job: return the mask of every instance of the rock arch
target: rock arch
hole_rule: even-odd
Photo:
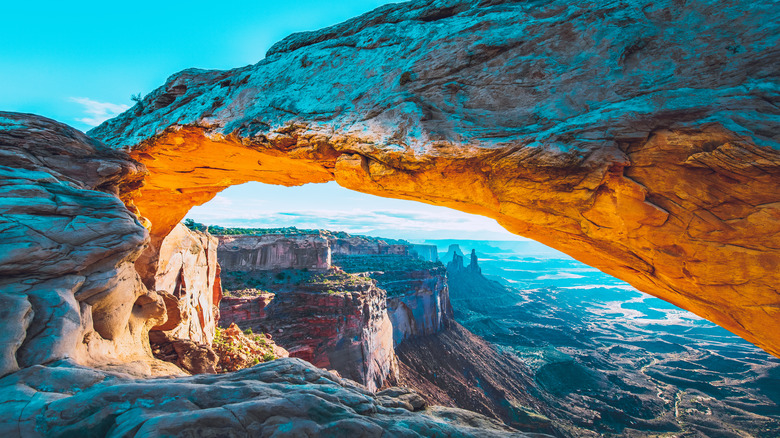
[[[192,206],[204,203],[225,187],[249,181],[288,185],[335,180],[347,188],[383,196],[417,200],[495,218],[510,231],[533,238],[723,326],[780,357],[780,156],[777,64],[780,57],[780,12],[770,0],[742,4],[717,0],[681,3],[672,0],[640,3],[596,2],[586,11],[570,3],[418,1],[388,6],[330,29],[292,36],[276,45],[261,63],[229,71],[187,70],[177,74],[126,113],[89,132],[92,138],[51,120],[24,114],[0,113],[0,230],[0,299],[8,328],[0,336],[0,374],[69,357],[85,365],[134,367],[141,374],[176,372],[150,359],[146,332],[166,318],[164,298],[143,284],[155,266],[161,241]]]
[[[586,10],[569,3],[438,1],[419,1],[387,6],[328,29],[293,35],[275,45],[258,64],[228,71],[184,70],[126,113],[89,132],[114,148],[125,148],[151,172],[134,202],[150,222],[153,247],[192,206],[201,204],[229,185],[252,181],[289,185],[335,180],[344,187],[381,196],[411,199],[492,217],[510,231],[544,243],[648,292],[711,320],[776,355],[780,355],[780,211],[777,85],[778,38],[776,9],[771,1],[752,2],[748,15],[742,5],[718,0],[680,4],[672,0],[628,3],[595,2]],[[138,267],[154,263],[153,249]]]
[[[151,225],[152,247],[137,265],[143,274],[147,262],[154,270],[154,247],[193,206],[202,204],[230,185],[251,181],[287,185],[334,180],[347,188],[381,196],[416,200],[492,217],[510,231],[541,242],[626,281],[644,291],[686,308],[777,354],[772,341],[760,339],[778,332],[766,329],[778,325],[775,266],[780,266],[780,255],[770,246],[777,239],[779,204],[775,201],[777,174],[767,174],[759,167],[733,160],[733,155],[768,154],[765,150],[718,129],[685,132],[655,131],[647,141],[630,148],[627,162],[576,167],[544,165],[524,166],[515,157],[528,152],[523,148],[491,150],[452,148],[450,154],[423,158],[402,153],[377,151],[357,153],[347,145],[355,139],[319,139],[291,133],[292,147],[283,148],[273,143],[253,148],[229,138],[208,137],[190,127],[173,130],[157,138],[155,143],[130,154],[146,165],[150,173],[133,202]],[[718,144],[712,152],[703,151],[701,144]],[[696,193],[719,194],[710,198],[696,197]],[[723,182],[735,177],[739,183]]]

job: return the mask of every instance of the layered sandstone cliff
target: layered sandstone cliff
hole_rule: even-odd
[[[330,28],[294,35],[276,44],[259,64],[228,71],[187,70],[177,74],[126,113],[90,132],[115,148],[127,148],[151,170],[142,196],[133,199],[150,222],[153,249],[193,205],[205,202],[227,186],[252,180],[287,185],[335,180],[343,186],[368,193],[431,203],[493,217],[508,230],[537,240],[715,322],[777,355],[780,351],[780,299],[777,292],[780,239],[778,115],[779,12],[772,0],[746,2],[661,0],[617,3],[603,0],[588,3],[422,0],[385,7]]]
[[[395,346],[412,337],[431,335],[447,327],[452,318],[452,309],[450,304],[447,283],[446,270],[441,264],[420,260],[416,254],[412,256],[392,254],[372,255],[343,255],[334,257],[334,264],[351,273],[360,273],[377,281],[377,286],[387,292],[387,311],[393,326],[393,341]]]
[[[249,328],[256,332],[270,333],[276,343],[289,351],[290,356],[301,358],[319,367],[337,371],[342,376],[363,384],[372,391],[380,387],[387,377],[397,371],[393,346],[393,328],[387,312],[386,292],[369,279],[336,271],[327,273],[293,272],[271,272],[263,279],[225,270],[226,283],[232,287],[238,284],[254,284],[259,281],[274,294],[245,288],[242,296],[225,296],[220,305],[220,325],[226,327],[234,322],[243,329]]]
[[[217,251],[218,239],[207,234],[189,230],[180,223],[162,242],[159,259],[159,268],[154,278],[153,289],[161,292],[166,305],[167,319],[163,324],[153,327],[152,330],[165,331],[167,335],[180,339],[187,339],[202,344],[210,345],[213,340],[219,304],[222,294],[221,284],[218,275]]]
[[[228,270],[237,271],[287,269],[305,269],[326,270],[330,268],[331,258],[331,249],[328,239],[318,235],[281,235],[272,234],[260,236],[249,235],[219,236],[219,256],[221,266]]]
[[[275,340],[290,351],[292,356],[304,359],[318,366],[338,371],[342,375],[375,389],[396,372],[393,348],[407,338],[435,333],[447,326],[452,314],[447,291],[445,269],[439,264],[421,262],[415,246],[372,237],[340,235],[324,230],[317,235],[288,235],[278,234],[221,236],[218,256],[225,273],[225,283],[237,292],[223,299],[220,308],[222,327],[236,322],[240,327],[271,333]],[[327,252],[329,268],[333,251],[333,264],[348,273],[310,274],[308,263],[300,264],[296,260],[317,260],[318,256]],[[276,254],[284,255],[286,271],[260,257],[265,248],[273,248]],[[417,248],[437,253],[434,244]],[[264,288],[277,293],[262,292],[253,288]]]
[[[435,334],[448,326],[452,319],[452,310],[450,304],[445,275],[441,272],[433,274],[429,270],[408,272],[404,281],[407,293],[390,297],[387,301],[387,310],[393,326],[393,339],[396,346],[410,338]]]
[[[436,245],[426,244],[413,244],[410,250],[411,254],[422,260],[434,262],[438,261],[438,249]]]

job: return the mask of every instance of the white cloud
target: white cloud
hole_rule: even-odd
[[[89,116],[87,117],[75,119],[90,126],[96,126],[108,119],[116,116],[130,108],[129,105],[104,102],[100,102],[84,97],[72,97],[68,100],[78,103],[84,107],[84,112]]]
[[[444,232],[447,236],[483,236],[489,238],[503,237],[503,239],[524,240],[518,236],[510,235],[492,219],[458,212],[400,211],[380,211],[356,209],[347,211],[331,210],[265,211],[226,208],[209,203],[203,206],[193,208],[187,216],[199,222],[226,226],[253,227],[272,227],[295,226],[299,228],[322,228],[337,231],[345,231],[355,234],[381,234],[381,237],[406,238],[439,238]]]
[[[510,233],[497,224],[495,220],[442,207],[417,202],[377,197],[345,189],[333,182],[324,184],[312,184],[296,187],[275,186],[258,183],[249,183],[228,188],[204,205],[193,207],[187,216],[200,223],[234,227],[277,227],[292,226],[309,229],[325,229],[392,238],[425,239],[453,238],[491,240],[527,240]]]

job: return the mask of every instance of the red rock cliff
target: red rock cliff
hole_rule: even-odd
[[[347,274],[315,274],[323,277],[315,280],[309,279],[294,284],[282,283],[268,285],[275,293],[259,293],[253,290],[244,296],[223,298],[220,307],[221,318],[220,325],[224,327],[234,322],[243,329],[251,328],[255,332],[270,333],[276,343],[289,351],[290,356],[304,359],[319,367],[338,371],[340,375],[365,385],[372,391],[380,387],[387,377],[397,371],[393,346],[393,329],[388,316],[385,291],[377,288],[372,280]],[[270,278],[275,282],[278,274],[271,273]],[[235,276],[233,272],[226,271],[226,275]]]

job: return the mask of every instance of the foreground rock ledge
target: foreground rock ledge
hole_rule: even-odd
[[[544,437],[549,435],[519,433],[479,414],[459,409],[438,407],[426,409],[420,395],[402,388],[393,388],[374,394],[299,359],[280,359],[234,373],[174,379],[137,380],[77,366],[64,361],[48,366],[34,366],[0,379],[0,432],[4,436],[43,437],[89,436],[122,437],[191,436],[253,437],[288,436],[429,437]]]
[[[564,1],[514,3],[499,1],[418,1],[389,5],[325,30],[294,35],[276,44],[259,64],[228,71],[187,70],[175,75],[131,110],[89,132],[115,148],[126,148],[152,172],[134,202],[151,224],[152,244],[144,263],[155,264],[155,248],[192,206],[202,204],[226,187],[248,181],[293,185],[334,180],[345,187],[382,196],[411,199],[492,217],[510,231],[538,240],[722,326],[780,357],[780,180],[779,111],[780,13],[774,1],[593,1],[584,6]]]

